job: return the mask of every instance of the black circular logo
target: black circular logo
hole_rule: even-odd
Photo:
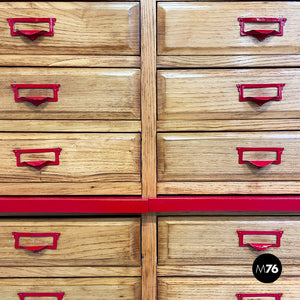
[[[256,258],[252,266],[252,270],[255,277],[255,278],[261,282],[266,283],[271,283],[275,281],[280,277],[282,270],[282,266],[280,260],[275,256],[271,254],[262,254]]]

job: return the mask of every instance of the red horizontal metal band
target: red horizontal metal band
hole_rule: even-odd
[[[140,197],[64,197],[0,197],[0,213],[148,213],[148,200]]]
[[[149,212],[172,212],[203,211],[281,211],[279,212],[287,211],[300,212],[300,196],[160,196],[162,197],[150,198],[149,201]]]

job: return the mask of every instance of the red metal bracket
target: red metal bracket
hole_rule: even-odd
[[[248,147],[239,147],[235,148],[237,149],[239,157],[239,164],[250,164],[256,166],[257,168],[261,168],[267,166],[271,164],[280,164],[281,162],[281,156],[284,149],[285,148],[273,148],[275,147],[267,148],[260,148],[254,147],[256,148]],[[277,156],[276,160],[272,161],[252,161],[244,160],[243,157],[243,153],[246,151],[272,151],[277,152]]]
[[[36,106],[38,106],[43,103],[48,102],[54,102],[58,101],[58,92],[60,85],[61,84],[11,84],[11,86],[14,92],[14,98],[16,102],[26,101]],[[18,94],[18,90],[20,89],[53,89],[53,97],[19,97]]]
[[[30,166],[38,170],[39,170],[46,166],[51,165],[59,165],[59,156],[62,149],[60,148],[54,148],[52,149],[31,149],[17,150],[13,150],[17,159],[17,166]],[[44,153],[46,152],[54,152],[55,154],[55,160],[53,161],[27,161],[21,162],[21,154],[28,153]]]
[[[267,249],[271,247],[280,247],[280,240],[282,236],[283,232],[284,231],[238,231],[240,230],[237,231],[239,238],[239,246],[242,247],[246,247],[250,246],[259,251]],[[275,244],[267,243],[269,244],[255,243],[244,243],[244,235],[276,235],[276,242]]]
[[[10,28],[11,36],[24,36],[32,41],[33,41],[42,36],[53,36],[54,34],[54,27],[56,20],[55,18],[8,18],[7,20],[9,24]],[[45,23],[45,22],[49,23],[49,31],[41,30],[22,30],[16,29],[15,31],[15,26],[14,26],[16,22],[23,23]]]
[[[18,249],[25,249],[33,252],[36,253],[45,249],[57,249],[57,244],[60,233],[28,233],[16,232],[12,232],[13,235],[15,239],[15,248]],[[52,245],[32,246],[21,246],[19,245],[19,241],[20,237],[53,237],[53,243]]]
[[[270,293],[266,293],[262,294],[261,293],[257,294],[236,294],[238,300],[242,300],[247,297],[274,297],[275,299],[276,300],[281,300],[281,298],[283,294],[281,293],[276,294]]]
[[[262,41],[267,38],[271,36],[283,36],[283,28],[287,20],[286,18],[246,18],[240,17],[238,19],[240,26],[240,35],[243,36],[252,36],[256,38],[260,41]],[[245,23],[248,23],[246,22],[257,23],[279,23],[280,25],[280,29],[279,31],[273,30],[255,30],[245,31]]]
[[[237,84],[237,86],[239,93],[239,101],[243,102],[247,101],[251,101],[255,103],[260,106],[270,101],[278,101],[282,100],[282,95],[283,87],[286,85],[282,83],[278,84]],[[244,89],[259,88],[269,88],[271,87],[275,87],[278,91],[277,96],[269,97],[244,97]]]

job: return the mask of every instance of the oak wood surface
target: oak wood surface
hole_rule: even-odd
[[[300,265],[300,258],[298,248],[300,225],[300,219],[296,217],[283,217],[279,216],[273,217],[204,217],[197,217],[188,216],[184,217],[158,217],[158,265],[221,265],[227,268],[226,265],[240,273],[239,268],[240,265],[248,265],[250,269],[255,258],[261,254],[267,252],[279,257],[283,265]],[[256,250],[250,246],[244,247],[239,247],[239,237],[236,230],[247,231],[283,231],[280,247],[271,247],[264,251],[260,251]],[[254,243],[271,244],[276,243],[276,235],[248,235],[244,235],[243,243]]]
[[[300,135],[298,131],[292,132],[281,131],[283,132],[252,132],[190,133],[158,133],[158,181],[223,181],[285,181],[296,181],[300,179],[300,175],[298,172],[300,162],[298,152]],[[281,163],[277,165],[273,164],[262,168],[258,168],[252,165],[246,164],[239,164],[239,156],[236,147],[257,147],[261,148],[268,147],[280,147],[284,148],[281,158]],[[245,151],[243,155],[243,160],[250,161],[275,161],[277,156],[275,151]]]
[[[126,218],[100,219],[42,219],[36,220],[32,219],[4,220],[0,220],[1,227],[0,230],[2,238],[0,242],[0,251],[1,255],[0,266],[99,266],[103,265],[116,266],[138,266],[140,263],[140,222],[139,218]],[[31,233],[60,233],[57,243],[57,249],[45,249],[37,253],[33,253],[25,249],[15,249],[15,240],[12,232]],[[53,245],[53,237],[20,237],[19,242],[20,246],[36,246]]]
[[[295,54],[299,53],[300,41],[295,33],[299,31],[299,21],[300,14],[299,3],[295,2],[278,2],[272,1],[264,2],[262,6],[260,2],[241,2],[190,2],[158,3],[158,55],[216,55],[267,54]],[[261,42],[253,37],[240,35],[240,26],[238,20],[239,17],[253,17],[276,18],[283,17],[288,19],[284,27],[283,36],[273,36]],[[265,29],[278,30],[278,23],[265,24],[258,27],[250,26],[248,22],[245,30],[260,29]]]
[[[53,54],[57,55],[62,54],[108,54],[139,55],[139,4],[136,2],[111,2],[113,3],[105,2],[0,2],[0,21],[1,54]],[[45,36],[32,41],[24,37],[10,35],[10,28],[6,19],[9,18],[30,18],[56,18],[56,22],[54,26],[54,36]],[[48,30],[46,25],[36,26],[38,24],[25,24],[20,22],[15,24],[15,28],[20,30],[25,29],[39,29]]]
[[[300,109],[296,96],[300,91],[300,73],[298,69],[224,69],[220,70],[180,70],[158,71],[158,120],[172,120],[227,119],[255,119],[276,118],[281,119],[298,118],[300,115]],[[239,101],[239,91],[236,84],[285,84],[282,93],[282,100],[278,101],[272,101],[265,103],[261,106],[249,101],[243,102]],[[269,88],[244,88],[244,97],[274,97],[278,96],[278,88],[273,87]]]
[[[80,70],[73,68],[1,68],[0,89],[0,118],[5,119],[96,119],[110,119],[114,120],[121,119],[140,119],[140,78],[139,70],[135,69],[101,69],[81,68]],[[21,102],[14,101],[15,94],[11,86],[13,84],[60,84],[57,102],[45,102],[36,107],[32,104],[25,101]],[[53,89],[43,89],[21,88],[16,92],[18,97],[53,97]]]
[[[0,133],[0,161],[1,159],[0,174],[1,182],[39,183],[56,182],[98,182],[121,181],[140,181],[140,138],[139,134],[134,134],[124,133],[120,134],[114,133],[104,133],[102,134],[90,133]],[[39,171],[29,166],[17,167],[14,149],[48,149],[51,148],[62,148],[59,158],[59,165],[49,165]],[[26,161],[40,161],[47,160],[54,161],[54,153],[33,153],[21,154],[21,162]]]
[[[236,294],[239,293],[283,293],[284,298],[296,300],[299,294],[299,277],[291,278],[281,278],[271,284],[263,284],[254,278],[224,278],[220,277],[208,278],[196,278],[192,277],[188,278],[178,277],[176,278],[168,277],[158,279],[158,300],[184,300],[189,299],[193,300],[204,299],[216,299],[233,300],[237,299]],[[262,299],[273,299],[274,297]]]
[[[157,68],[208,68],[215,67],[213,68],[222,67],[226,68],[231,67],[233,68],[238,67],[275,67],[273,66],[282,67],[300,67],[300,55],[267,55],[260,54],[256,55],[195,55],[191,56],[187,55],[165,56],[157,56]],[[1,55],[0,58],[1,61]]]
[[[101,300],[99,299],[124,300],[140,300],[141,287],[140,278],[136,277],[125,277],[121,278],[115,277],[117,278],[67,278],[63,279],[57,278],[48,279],[43,278],[21,279],[1,279],[0,288],[0,293],[3,299],[12,300],[18,299],[18,293],[59,293],[64,292],[65,294],[64,298],[70,298],[75,300],[90,299]],[[34,297],[34,299],[45,299],[45,297]]]

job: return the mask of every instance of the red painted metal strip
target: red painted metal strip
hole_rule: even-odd
[[[272,212],[278,211],[282,212],[287,211],[296,212],[300,212],[300,196],[272,196],[266,195],[268,196],[171,196],[165,197],[163,196],[149,199],[149,212],[166,212],[207,211],[274,211]]]
[[[0,197],[0,213],[148,213],[148,199],[144,199],[140,197],[64,197]]]

